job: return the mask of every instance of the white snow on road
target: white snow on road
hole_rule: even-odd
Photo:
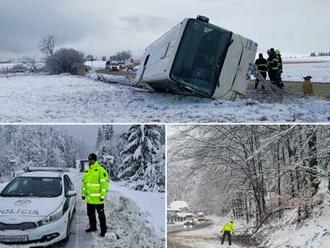
[[[193,248],[202,247],[206,247],[215,248],[221,246],[219,236],[219,231],[226,222],[230,220],[228,217],[208,216],[208,218],[214,223],[204,228],[188,231],[181,232],[170,234],[171,237],[168,239],[173,240],[173,239],[179,244]],[[229,246],[234,248],[239,247],[243,247],[235,242],[235,236],[233,236],[232,241],[232,246]],[[236,228],[236,233],[239,233],[241,228],[241,224],[234,221]],[[226,239],[223,247],[228,247],[228,240]]]
[[[119,185],[115,183],[111,183],[111,191],[114,191],[133,200],[139,207],[142,211],[146,212],[149,217],[149,220],[153,223],[156,230],[157,235],[161,238],[165,237],[165,193],[146,192],[136,191]]]
[[[188,97],[162,93],[152,93],[137,91],[128,86],[109,84],[83,77],[67,75],[25,75],[9,77],[0,77],[0,121],[5,123],[12,122],[40,123],[89,122],[93,123],[108,122],[126,123],[147,122],[163,122],[180,123],[195,122],[203,123],[218,122],[325,122],[330,121],[330,101],[316,97],[302,98],[291,97],[280,103],[262,103],[252,100],[227,101],[193,97]]]

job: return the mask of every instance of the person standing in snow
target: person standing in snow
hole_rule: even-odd
[[[223,245],[225,240],[226,236],[228,236],[228,241],[230,246],[232,242],[231,238],[234,231],[235,231],[235,227],[232,220],[230,221],[224,225],[222,229],[219,231],[224,234],[222,234],[221,244]]]
[[[279,63],[278,78],[279,81],[279,85],[282,89],[284,86],[284,85],[282,81],[281,75],[283,72],[283,64],[280,52],[278,49],[275,52],[275,53],[278,59]]]
[[[98,162],[96,154],[92,153],[88,156],[89,163],[89,167],[85,171],[83,176],[82,187],[82,199],[86,201],[87,205],[87,211],[89,222],[90,227],[85,232],[93,232],[97,230],[96,224],[96,220],[95,211],[97,211],[99,219],[101,231],[100,236],[104,237],[107,230],[106,221],[104,210],[104,201],[105,201],[109,186],[109,178],[107,170]]]
[[[269,51],[269,56],[267,60],[268,62],[267,66],[268,68],[268,73],[272,84],[276,85],[277,87],[281,88],[279,82],[279,60],[277,56],[276,55],[274,48],[271,48]]]
[[[256,67],[257,69],[263,77],[265,80],[267,76],[267,60],[264,58],[262,52],[261,54],[260,52],[259,57],[255,62]],[[259,80],[257,79],[256,78],[255,84],[255,88],[256,90],[259,84]]]

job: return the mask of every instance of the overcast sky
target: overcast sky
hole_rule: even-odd
[[[86,54],[103,55],[109,56],[120,50],[130,49],[136,57],[141,56],[145,47],[186,17],[195,17],[199,14],[208,16],[212,23],[233,31],[252,39],[258,43],[260,52],[272,47],[278,48],[284,53],[308,53],[312,51],[330,51],[330,13],[330,0],[165,0],[122,0],[118,1],[108,0],[0,0],[0,60],[13,56],[34,56],[40,55],[37,49],[40,39],[45,36],[51,34],[57,36],[59,47],[71,47],[81,50]]]
[[[97,133],[98,129],[102,127],[101,125],[57,125],[54,127],[64,131],[68,134],[72,136],[76,139],[80,141],[82,141],[86,144],[88,149],[90,150],[89,153],[95,152],[96,146]]]

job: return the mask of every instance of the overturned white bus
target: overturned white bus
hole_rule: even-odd
[[[209,19],[205,17],[199,16],[195,19],[187,18],[146,48],[142,60],[136,79],[138,84],[146,84],[157,91],[165,91],[179,94],[192,95],[196,95],[218,99],[235,99],[245,94],[248,83],[247,73],[249,68],[249,64],[254,62],[257,47],[257,43],[225,29],[209,23]]]

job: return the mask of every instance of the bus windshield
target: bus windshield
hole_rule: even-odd
[[[172,67],[170,75],[171,79],[183,84],[191,88],[200,94],[209,97],[213,95],[216,86],[218,82],[218,78],[222,68],[227,51],[231,41],[232,33],[214,25],[204,22],[198,20],[190,19],[187,24]]]

